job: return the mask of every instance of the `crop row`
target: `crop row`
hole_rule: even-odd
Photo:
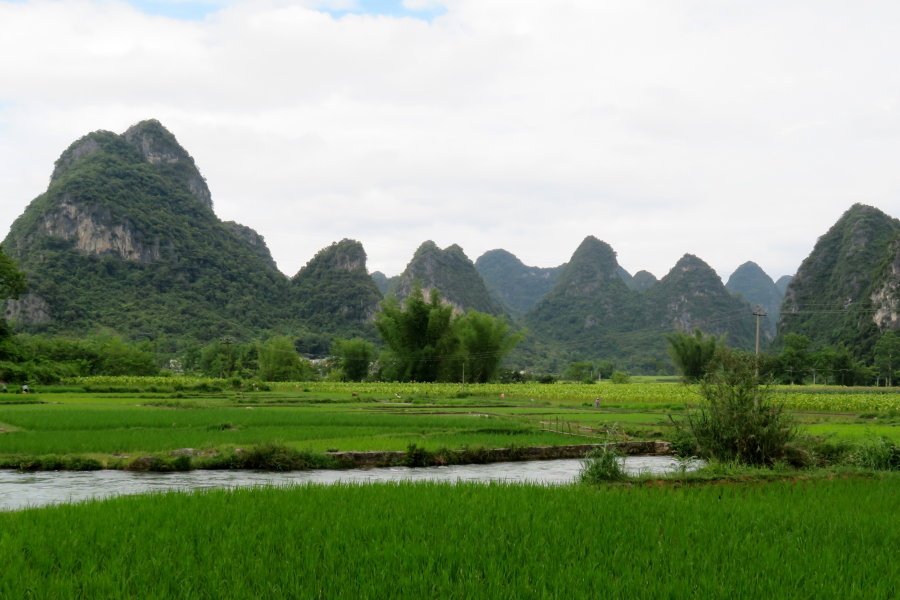
[[[466,384],[465,392],[474,396],[497,397],[503,394],[509,397],[564,402],[592,403],[597,397],[604,404],[651,403],[697,403],[701,400],[696,387],[665,383],[637,383],[617,385],[609,383],[588,385],[579,383],[558,382],[554,384],[525,383],[517,384]],[[800,391],[793,391],[789,388],[779,388],[775,397],[789,409],[853,412],[900,409],[900,393],[842,393],[837,393],[831,388],[816,392],[814,388],[804,388]],[[302,389],[322,393],[355,393],[379,395],[423,396],[427,393],[439,397],[453,396],[463,391],[459,383],[399,383],[377,382],[350,383],[334,382],[280,382],[267,384],[273,389],[283,391]],[[176,383],[188,385],[207,384],[212,386],[229,384],[228,380],[161,377],[101,376],[70,379],[67,383],[75,385],[114,386],[171,386]]]

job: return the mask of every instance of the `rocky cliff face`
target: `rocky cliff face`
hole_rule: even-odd
[[[886,257],[874,279],[870,295],[873,310],[872,321],[878,327],[879,331],[894,330],[900,329],[900,240],[896,239],[887,248]]]
[[[4,316],[7,320],[22,324],[35,325],[42,325],[51,322],[50,310],[48,305],[44,299],[34,294],[25,294],[17,300],[13,299],[7,299]]]
[[[72,241],[76,249],[90,255],[100,255],[113,254],[123,259],[144,262],[151,262],[160,258],[160,238],[145,241],[140,231],[134,228],[127,218],[114,220],[109,209],[102,207],[90,207],[74,203],[65,195],[58,209],[43,216],[37,233]]]
[[[213,205],[210,191],[205,180],[196,167],[193,159],[177,142],[174,136],[169,132],[156,120],[150,120],[141,122],[130,127],[123,135],[125,140],[137,147],[146,160],[153,165],[175,167],[169,170],[174,173],[185,183],[192,194],[205,205],[212,209]]]

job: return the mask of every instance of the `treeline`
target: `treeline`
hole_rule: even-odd
[[[444,304],[438,291],[433,289],[427,302],[420,286],[416,285],[402,307],[395,299],[388,299],[374,322],[384,344],[377,355],[374,342],[359,338],[331,340],[330,348],[319,339],[313,339],[314,347],[330,349],[324,357],[312,358],[302,356],[301,351],[310,346],[310,340],[288,336],[277,336],[241,343],[225,338],[203,345],[189,339],[174,352],[168,351],[170,340],[130,342],[116,335],[101,335],[80,339],[14,334],[7,322],[0,318],[0,380],[15,384],[32,383],[53,384],[70,377],[98,375],[127,375],[138,376],[190,374],[215,378],[236,378],[266,382],[319,380],[428,382],[445,381],[488,382],[499,378],[501,361],[524,336],[524,332],[513,333],[504,319],[473,311],[463,314],[454,313],[453,306]]]
[[[811,384],[845,386],[895,385],[900,376],[900,335],[893,331],[886,331],[877,341],[869,364],[854,357],[850,349],[843,345],[836,348],[826,346],[816,351],[811,350],[812,342],[807,336],[787,333],[781,353],[763,353],[757,362],[761,378],[775,383],[789,385]],[[669,354],[683,376],[689,381],[700,381],[706,375],[709,365],[721,347],[721,341],[714,336],[705,336],[698,328],[693,335],[677,332],[667,336]]]

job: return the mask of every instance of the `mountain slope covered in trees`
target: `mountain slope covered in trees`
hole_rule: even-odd
[[[551,290],[559,274],[565,265],[549,268],[529,267],[507,250],[497,249],[486,252],[475,261],[475,265],[498,304],[503,303],[514,313],[521,314],[533,307],[539,300]]]
[[[408,297],[416,280],[420,283],[426,295],[436,287],[441,293],[444,302],[454,305],[460,312],[472,309],[485,313],[504,316],[507,312],[492,299],[486,284],[473,263],[459,246],[455,244],[442,250],[433,241],[426,241],[418,249],[402,274],[397,277],[391,284],[386,295],[395,297],[402,302]]]
[[[738,267],[726,283],[726,288],[733,293],[738,293],[753,306],[759,305],[768,315],[768,321],[773,325],[777,323],[780,306],[783,296],[774,282],[756,263],[749,261]]]
[[[776,347],[780,347],[786,334],[793,333],[807,336],[815,347],[847,345],[858,357],[869,353],[881,332],[873,316],[878,308],[890,303],[891,293],[887,287],[892,259],[891,245],[900,230],[900,222],[873,207],[857,204],[849,209],[817,242],[809,256],[805,259],[787,287],[781,309]],[[879,307],[874,306],[872,298],[880,293]]]

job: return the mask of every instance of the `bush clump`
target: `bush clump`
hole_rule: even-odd
[[[706,377],[700,382],[700,393],[705,401],[695,410],[688,412],[681,426],[686,427],[696,441],[700,457],[725,462],[735,462],[759,466],[770,465],[785,459],[786,447],[797,435],[796,426],[781,404],[773,401],[769,385],[760,385],[756,371],[758,364],[755,356],[720,348],[708,369]]]

